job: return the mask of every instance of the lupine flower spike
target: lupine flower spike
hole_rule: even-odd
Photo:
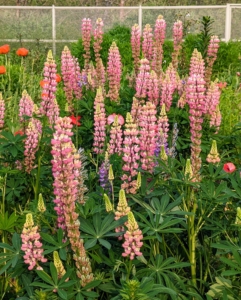
[[[138,24],[136,24],[132,27],[131,38],[132,55],[134,62],[134,66],[135,74],[137,77],[138,69],[139,71],[140,53],[141,35],[140,29]]]
[[[113,211],[113,207],[107,194],[104,194],[103,197],[105,203],[106,211],[108,212]]]
[[[58,216],[58,226],[67,231],[67,235],[70,241],[71,247],[74,254],[73,256],[77,270],[77,275],[80,279],[82,287],[84,286],[93,280],[93,276],[91,266],[84,247],[84,243],[80,236],[78,215],[75,211],[75,205],[78,195],[78,190],[77,192],[79,171],[81,166],[81,162],[72,142],[71,137],[73,134],[71,130],[72,129],[71,120],[67,117],[63,118],[58,118],[54,127],[55,130],[52,141],[51,139],[52,149],[51,154],[53,155],[52,164],[52,171],[54,179],[54,193],[56,197],[54,201],[56,205],[55,209]]]
[[[22,98],[20,99],[19,106],[19,117],[20,123],[23,123],[24,121],[24,117],[31,117],[33,116],[34,108],[34,103],[29,95],[25,89],[22,94]]]
[[[163,46],[165,38],[166,30],[166,21],[164,20],[162,15],[159,15],[157,19],[155,24],[154,35],[154,47],[153,51],[152,68],[156,73],[158,77],[159,79],[162,71],[163,49]]]
[[[219,154],[217,150],[217,145],[215,140],[213,140],[212,143],[211,149],[209,154],[208,155],[206,161],[207,159],[207,162],[215,164],[220,162],[220,159]]]
[[[31,213],[30,213],[26,215],[26,219],[21,236],[22,242],[21,250],[25,252],[24,257],[23,255],[24,261],[25,263],[29,265],[28,269],[31,270],[35,268],[35,266],[37,270],[43,270],[41,266],[39,266],[39,262],[45,263],[47,260],[43,255],[44,249],[43,251],[42,244],[40,241],[40,235],[38,231],[38,226],[34,226],[33,218]]]
[[[91,19],[87,18],[84,18],[82,21],[81,32],[82,30],[82,37],[84,49],[85,52],[83,56],[84,56],[85,62],[85,70],[88,70],[89,68],[90,56],[91,58],[90,52],[90,48],[91,36],[92,26]]]
[[[208,47],[206,61],[207,65],[205,75],[205,82],[208,87],[211,80],[212,71],[213,65],[217,58],[217,54],[219,47],[220,40],[219,40],[218,36],[211,36],[210,41]]]
[[[111,193],[111,186],[109,181],[108,178],[109,171],[110,165],[108,151],[106,151],[105,155],[105,159],[102,163],[99,169],[99,179],[100,185],[106,192]]]
[[[24,157],[25,155],[24,163],[26,170],[27,173],[30,173],[34,166],[35,155],[38,149],[39,137],[41,136],[42,130],[42,125],[40,121],[36,119],[32,118],[30,121],[26,130],[26,135],[25,144]]]
[[[115,213],[115,220],[117,220],[124,216],[127,216],[130,211],[130,208],[127,203],[125,192],[122,188],[119,192],[119,200]],[[124,226],[120,226],[115,229],[116,232],[124,232]],[[122,240],[123,236],[119,236],[118,239],[121,240]],[[127,223],[126,221],[125,226]]]
[[[66,272],[65,270],[62,262],[57,251],[54,251],[53,254],[54,264],[56,268],[58,277],[60,279],[64,276]]]
[[[111,101],[118,102],[119,102],[119,93],[121,77],[121,70],[122,66],[121,62],[121,58],[118,47],[117,46],[115,42],[113,42],[109,50],[107,67],[107,71],[109,84],[109,89],[107,97],[109,97]]]
[[[155,165],[154,158],[155,148],[156,150],[157,134],[156,136],[157,126],[156,122],[157,120],[156,115],[157,111],[156,110],[156,106],[152,103],[147,101],[147,105],[142,106],[141,111],[139,126],[140,126],[140,156],[141,168],[146,171],[152,172]]]
[[[126,121],[124,133],[123,150],[123,155],[122,159],[124,162],[122,169],[125,172],[121,178],[123,182],[121,186],[127,193],[135,194],[137,189],[137,183],[135,178],[138,173],[137,170],[139,166],[138,162],[140,158],[140,139],[138,138],[139,132],[137,125],[134,122],[129,112],[126,116]]]
[[[182,44],[183,32],[183,26],[182,21],[178,20],[178,21],[174,23],[173,28],[173,46],[174,48],[172,56],[172,64],[175,70],[178,66],[178,58],[180,51],[182,47],[181,44]]]
[[[193,175],[192,167],[191,162],[191,161],[190,159],[187,159],[185,169],[185,177],[189,178],[187,179],[192,179]]]
[[[116,153],[119,155],[121,155],[122,151],[122,140],[123,142],[122,133],[123,135],[121,127],[119,124],[118,119],[118,115],[116,115],[110,131],[110,139],[109,143],[110,149],[109,153],[112,154]]]
[[[45,204],[41,193],[40,192],[38,199],[38,201],[37,208],[39,212],[44,213],[46,210]]]
[[[2,93],[0,91],[0,129],[3,128],[4,124],[5,106],[5,103],[2,97]]]
[[[50,124],[54,124],[59,115],[59,108],[56,99],[56,95],[55,97],[57,83],[56,78],[56,64],[53,58],[52,52],[50,49],[47,56],[47,60],[44,65],[44,80],[45,84],[44,84],[41,96],[42,100],[40,104],[40,113],[47,116]]]
[[[106,122],[106,115],[105,111],[104,100],[101,87],[97,88],[97,92],[94,103],[94,141],[93,145],[94,149],[93,150],[96,154],[103,153],[104,151],[104,146],[106,134],[105,130]]]
[[[142,104],[147,96],[148,89],[150,74],[150,68],[149,61],[146,59],[142,59],[140,62],[140,66],[138,75],[136,79],[136,92],[135,97],[139,99]]]
[[[142,52],[144,57],[145,58],[150,61],[152,60],[153,50],[153,36],[152,29],[150,25],[151,24],[146,24],[144,29],[143,32]]]
[[[219,105],[217,105],[216,109],[212,115],[210,121],[210,127],[212,127],[212,126],[216,128],[216,130],[215,134],[217,134],[219,130],[221,124],[221,120],[222,118],[221,113],[219,107]]]
[[[239,225],[240,227],[241,223],[241,208],[239,207],[237,207],[237,212],[236,216],[235,225]]]
[[[122,255],[124,257],[129,257],[131,261],[132,260],[137,256],[141,256],[142,254],[140,251],[141,246],[142,248],[143,242],[140,241],[143,239],[142,231],[140,230],[138,225],[132,212],[128,212],[128,220],[127,225],[126,225],[128,229],[124,235],[125,241],[123,244],[124,252]]]
[[[102,19],[100,18],[98,18],[96,22],[96,27],[94,31],[94,42],[93,46],[95,55],[97,82],[97,86],[102,86],[103,88],[105,81],[105,68],[104,68],[102,60],[100,56],[100,50],[102,49],[101,45],[103,40],[103,26],[104,24]]]

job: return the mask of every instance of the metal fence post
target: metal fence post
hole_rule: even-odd
[[[226,7],[226,12],[225,29],[225,42],[228,42],[230,40],[231,36],[231,23],[232,11],[231,11],[232,9],[230,4],[227,4]]]
[[[143,6],[139,5],[138,12],[138,22],[141,34],[142,34],[142,7]]]
[[[56,20],[55,7],[56,6],[52,5],[52,42],[53,54],[55,57],[56,53]]]

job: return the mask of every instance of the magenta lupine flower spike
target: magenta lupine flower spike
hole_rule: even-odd
[[[145,58],[150,61],[152,60],[153,52],[153,35],[151,26],[148,24],[146,24],[144,29],[143,32],[142,50],[142,51],[144,58]]]
[[[36,119],[32,118],[30,121],[26,130],[26,135],[25,144],[24,157],[25,155],[24,163],[26,170],[27,174],[28,172],[29,174],[34,167],[35,155],[38,149],[39,137],[41,136],[42,130],[42,125],[40,121]]]
[[[85,61],[85,69],[88,70],[89,66],[90,59],[91,57],[90,52],[90,48],[91,36],[92,26],[91,19],[87,18],[84,18],[82,21],[81,32],[82,30],[82,39],[85,53],[83,54]]]
[[[78,178],[81,165],[77,152],[72,142],[71,137],[73,134],[71,130],[72,127],[70,118],[64,117],[57,120],[54,127],[55,130],[52,141],[51,139],[52,149],[51,154],[53,155],[52,164],[52,171],[54,179],[54,194],[56,197],[54,201],[56,205],[56,211],[58,215],[58,219],[59,225],[63,223],[66,227],[67,235],[71,245],[72,250],[74,253],[73,258],[74,258],[77,270],[77,275],[80,279],[82,287],[84,286],[93,280],[93,276],[89,259],[86,254],[83,241],[80,237],[78,214],[75,211],[75,203],[78,197]],[[62,215],[60,213],[59,208],[61,204],[62,210]],[[64,220],[59,220],[60,215]]]
[[[0,91],[0,129],[3,128],[4,124],[5,108],[5,102],[2,97],[2,93]]]
[[[24,116],[31,117],[32,117],[34,110],[34,103],[29,95],[25,89],[22,94],[22,98],[20,99],[19,106],[19,119],[21,123],[24,122]]]
[[[56,100],[55,102],[56,97],[57,96],[55,96],[57,83],[56,78],[56,64],[53,58],[51,50],[50,49],[47,56],[47,60],[44,65],[44,80],[45,84],[43,88],[41,96],[42,100],[40,104],[40,113],[47,116],[50,124],[54,124],[55,120],[58,118],[59,114],[59,110]]]
[[[206,61],[207,65],[205,75],[205,81],[207,86],[208,86],[211,80],[212,71],[213,65],[217,58],[217,54],[219,47],[220,40],[219,40],[218,36],[211,36],[207,52]]]
[[[122,135],[123,133],[121,127],[121,125],[119,125],[118,118],[117,114],[113,123],[110,130],[110,135],[109,148],[110,146],[109,153],[111,154],[118,153],[116,154],[121,155],[122,151],[122,143],[123,139]]]
[[[147,96],[148,86],[150,75],[150,68],[149,61],[146,59],[142,59],[140,62],[140,66],[138,75],[136,79],[136,88],[135,86],[136,92],[135,97],[141,100],[142,103],[144,101],[141,99],[145,99]]]
[[[140,160],[142,169],[151,173],[152,173],[155,164],[154,161],[154,154],[156,146],[157,138],[156,131],[157,133],[157,127],[156,120],[157,122],[156,113],[157,115],[156,106],[152,103],[147,101],[146,105],[142,106],[141,111],[139,126],[140,126],[140,155],[141,159]]]
[[[127,193],[135,194],[137,190],[137,184],[136,177],[138,173],[138,169],[139,165],[138,162],[140,158],[139,152],[140,150],[140,141],[138,136],[139,134],[138,126],[133,122],[132,117],[129,112],[127,113],[124,133],[123,148],[123,155],[122,159],[124,162],[122,169],[125,172],[121,178],[123,182],[121,186]]]
[[[104,146],[106,135],[105,127],[106,125],[106,115],[105,111],[104,100],[101,87],[97,88],[97,93],[95,98],[94,107],[94,141],[93,145],[94,149],[93,150],[96,154],[103,153],[104,151]]]
[[[165,40],[166,28],[166,21],[164,20],[162,15],[159,15],[157,19],[155,24],[154,35],[154,48],[153,52],[152,69],[153,70],[155,71],[159,78],[162,71],[163,47],[164,41]]]
[[[134,62],[134,66],[135,74],[137,75],[139,68],[140,57],[141,41],[141,34],[140,29],[138,24],[136,24],[132,27],[131,38],[132,55]]]
[[[190,116],[189,116],[191,132],[191,161],[193,169],[193,181],[200,182],[200,174],[199,174],[201,166],[201,160],[200,156],[201,150],[201,141],[202,131],[203,115],[205,112],[205,82],[203,78],[199,75],[195,75],[195,74],[188,78],[187,84],[186,91],[187,102],[189,106],[189,112]]]
[[[148,82],[148,89],[147,93],[148,97],[148,101],[152,102],[153,103],[157,106],[159,102],[159,96],[160,90],[159,85],[159,81],[155,72],[156,71],[152,71],[151,70],[150,75]]]
[[[182,44],[183,32],[183,26],[182,21],[178,20],[178,21],[174,23],[173,28],[173,45],[174,49],[172,55],[172,64],[175,69],[177,69],[178,65],[178,58],[180,51],[182,47],[181,44]]]
[[[109,91],[107,97],[109,97],[111,101],[119,102],[119,93],[121,77],[121,68],[122,70],[121,58],[118,47],[117,46],[115,42],[113,42],[109,50],[107,66],[107,70],[109,85]]]
[[[24,261],[25,263],[29,265],[28,269],[31,270],[35,268],[35,266],[37,270],[43,270],[41,266],[39,266],[39,262],[45,263],[47,260],[43,255],[44,249],[43,251],[42,244],[40,241],[41,237],[38,231],[38,226],[34,226],[33,218],[31,213],[30,213],[26,215],[26,219],[21,236],[22,242],[21,250],[25,252],[24,257],[23,255]]]
[[[132,212],[128,212],[128,220],[127,225],[126,225],[128,229],[124,235],[125,241],[123,244],[124,252],[122,255],[124,257],[130,257],[130,260],[132,260],[137,256],[141,256],[142,254],[140,251],[141,246],[142,248],[143,242],[140,241],[143,239],[142,231],[140,230],[138,225]]]

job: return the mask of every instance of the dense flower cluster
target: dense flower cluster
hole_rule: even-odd
[[[178,58],[180,51],[182,47],[181,44],[182,44],[183,32],[183,26],[182,21],[178,20],[178,21],[174,23],[173,28],[173,44],[174,50],[172,54],[172,64],[175,69],[177,69],[178,65]]]
[[[140,131],[140,158],[141,168],[146,171],[152,172],[155,164],[153,159],[154,157],[155,148],[156,148],[157,137],[156,133],[157,127],[156,120],[157,122],[156,113],[157,115],[156,106],[152,103],[147,101],[146,105],[142,106],[141,108],[140,123],[139,121]]]
[[[213,140],[212,143],[211,149],[208,155],[206,161],[207,159],[207,162],[215,164],[220,162],[220,159],[219,154],[217,150],[217,145],[215,140]]]
[[[94,149],[93,150],[96,154],[103,153],[106,134],[105,130],[106,122],[106,115],[105,111],[104,100],[101,87],[99,88],[96,95],[94,105],[94,141],[93,145]]]
[[[122,140],[123,142],[122,133],[123,135],[121,127],[119,124],[118,120],[118,116],[116,115],[113,123],[110,130],[110,137],[109,146],[110,148],[109,153],[112,154],[116,153],[120,155],[121,155],[122,151]]]
[[[22,98],[20,99],[19,106],[19,118],[20,122],[24,122],[24,116],[31,117],[33,116],[34,108],[34,103],[29,95],[25,89],[22,94]]]
[[[132,55],[134,62],[134,66],[135,74],[137,75],[139,67],[140,57],[141,39],[141,34],[140,29],[138,24],[135,24],[132,28],[131,37],[131,41]]]
[[[218,36],[211,36],[210,41],[208,47],[206,61],[207,62],[207,66],[205,74],[205,79],[204,77],[207,86],[208,86],[211,80],[212,71],[213,65],[217,58],[217,54],[219,47],[220,40],[219,40]]]
[[[67,231],[67,235],[70,241],[71,247],[74,253],[73,259],[74,258],[77,270],[77,275],[81,280],[81,285],[84,286],[93,280],[93,275],[91,272],[91,267],[89,259],[86,254],[82,239],[80,237],[78,214],[75,211],[75,202],[77,199],[77,191],[79,171],[81,164],[79,157],[71,140],[72,132],[72,126],[68,117],[64,118],[58,118],[54,127],[55,130],[53,138],[51,142],[52,146],[51,154],[53,155],[52,165],[52,169],[54,180],[54,193],[56,197],[54,201],[56,205],[55,209],[58,216],[58,226],[61,227]]]
[[[109,97],[111,101],[119,102],[119,93],[121,77],[121,70],[122,66],[121,62],[121,58],[118,47],[117,46],[115,42],[113,42],[109,50],[107,67],[107,71],[109,84],[108,98]]]
[[[50,49],[47,56],[47,60],[44,65],[44,78],[45,84],[43,88],[41,96],[42,100],[40,104],[40,113],[47,116],[50,124],[54,124],[59,115],[59,109],[55,94],[56,92],[56,88],[57,84],[56,77],[57,70],[56,69],[56,64],[54,60],[53,61],[53,56],[51,51]]]
[[[135,97],[139,99],[143,99],[146,98],[148,90],[149,81],[150,75],[150,65],[148,60],[146,59],[142,59],[140,62],[140,66],[138,75],[136,79],[136,87],[135,85],[136,92]]]
[[[129,256],[131,261],[132,260],[137,256],[141,256],[142,254],[140,251],[141,246],[142,248],[143,242],[140,241],[143,239],[142,231],[140,230],[138,225],[132,212],[128,212],[128,221],[126,225],[128,229],[124,235],[125,241],[122,245],[124,249],[124,253],[122,253],[122,256],[125,257]]]
[[[153,35],[151,26],[148,24],[146,24],[144,29],[143,32],[142,50],[142,52],[144,56],[147,60],[151,61],[153,53]]]
[[[154,35],[154,45],[152,63],[152,71],[153,69],[156,73],[158,77],[160,77],[162,70],[163,50],[163,46],[165,38],[166,30],[166,21],[164,20],[162,15],[159,15],[157,19],[155,24]]]
[[[137,182],[135,178],[138,173],[137,169],[138,169],[139,165],[140,153],[139,155],[140,149],[140,140],[138,136],[139,134],[138,126],[134,123],[131,114],[127,113],[124,133],[123,148],[123,155],[122,159],[124,162],[122,169],[124,173],[121,178],[123,182],[121,186],[127,193],[135,194],[137,190]]]
[[[39,262],[45,263],[47,260],[43,255],[43,251],[42,244],[40,241],[40,235],[38,231],[38,226],[34,226],[33,218],[31,213],[30,213],[26,215],[26,219],[21,236],[22,242],[21,250],[25,253],[23,257],[24,258],[24,262],[29,265],[28,269],[31,270],[35,268],[35,266],[37,270],[42,270],[42,267],[39,266]]]
[[[84,18],[82,21],[81,32],[82,30],[82,39],[85,53],[83,54],[85,61],[85,68],[87,71],[89,67],[90,57],[91,59],[90,48],[91,36],[92,26],[91,19],[87,18]]]
[[[42,125],[40,121],[36,119],[32,118],[30,121],[26,130],[26,135],[25,144],[24,157],[25,155],[24,161],[25,169],[27,173],[30,173],[31,171],[34,167],[35,155],[38,149],[39,137],[41,136],[42,130]]]
[[[124,216],[127,216],[130,211],[130,208],[127,203],[125,192],[122,188],[119,192],[119,199],[117,207],[115,213],[115,220],[117,220]],[[114,229],[116,230],[114,231],[119,232],[124,232],[124,226],[120,226]],[[122,240],[123,236],[119,236],[118,239],[121,240]],[[126,221],[125,226],[127,223]]]

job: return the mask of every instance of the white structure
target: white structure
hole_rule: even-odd
[[[193,33],[200,31],[200,21],[203,16],[210,16],[215,22],[213,26],[213,33],[218,35],[223,41],[229,41],[230,39],[241,40],[241,28],[240,24],[241,16],[241,4],[229,4],[217,6],[150,6],[116,7],[82,7],[34,6],[0,6],[0,24],[1,28],[0,37],[0,42],[30,42],[45,43],[48,47],[52,46],[54,54],[56,51],[56,46],[59,42],[61,47],[65,44],[77,41],[81,35],[80,25],[83,18],[91,18],[94,26],[95,20],[99,17],[103,19],[105,26],[105,30],[110,29],[113,25],[120,24],[130,27],[136,23],[138,23],[141,29],[147,23],[154,25],[157,16],[162,14],[167,23],[167,38],[171,38],[172,25],[177,19],[181,19],[185,25],[191,24],[187,30]]]

